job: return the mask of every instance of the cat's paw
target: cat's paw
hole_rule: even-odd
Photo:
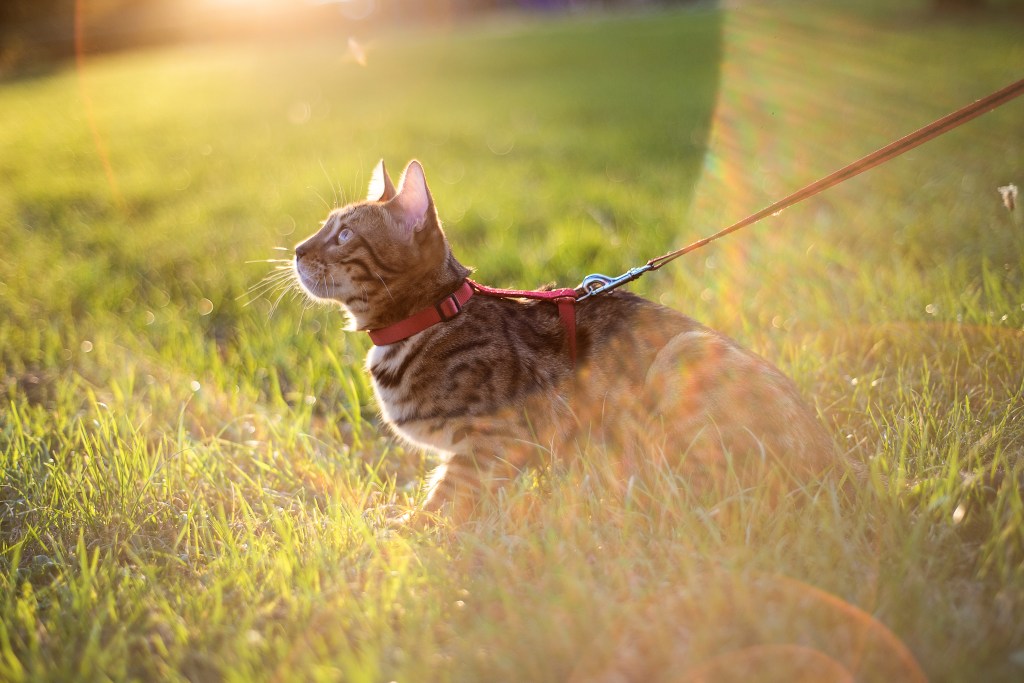
[[[441,524],[442,518],[435,514],[430,513],[420,509],[415,509],[407,511],[400,515],[390,517],[386,523],[388,528],[393,530],[412,529],[421,531],[437,527]]]
[[[388,529],[397,530],[413,527],[413,523],[417,516],[415,510],[409,510],[402,514],[392,514],[385,520],[385,524]]]
[[[421,509],[410,509],[392,504],[385,504],[369,508],[364,511],[363,516],[374,528],[396,531],[407,529],[424,530],[438,525],[439,517]]]
[[[363,510],[362,517],[372,528],[391,528],[393,520],[403,516],[403,508],[393,504],[380,504],[368,507]]]

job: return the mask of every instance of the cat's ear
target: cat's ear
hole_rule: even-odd
[[[376,166],[372,174],[367,193],[367,200],[384,202],[392,199],[396,194],[396,190],[394,185],[385,168],[384,160],[382,158]]]
[[[426,182],[423,169],[419,162],[414,160],[409,163],[400,179],[397,194],[389,204],[394,208],[394,215],[401,225],[411,234],[420,230],[425,226],[429,213],[432,209],[432,200]]]

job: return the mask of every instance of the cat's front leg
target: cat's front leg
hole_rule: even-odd
[[[427,485],[426,499],[421,509],[424,517],[439,516],[460,523],[471,519],[482,502],[495,494],[512,480],[537,457],[540,447],[527,439],[510,436],[468,438],[459,450],[451,454],[433,473]]]
[[[486,490],[485,482],[488,472],[479,465],[471,454],[454,453],[437,467],[431,475],[426,487],[426,498],[421,509],[424,514],[445,517],[457,523],[465,521],[472,517]]]
[[[456,524],[470,520],[484,496],[487,489],[484,479],[489,479],[488,474],[477,465],[475,458],[469,454],[451,454],[433,471],[426,485],[426,497],[422,506],[390,520],[389,525],[397,528],[407,526],[418,528],[424,528],[444,518]]]

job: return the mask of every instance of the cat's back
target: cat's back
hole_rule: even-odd
[[[784,457],[797,468],[817,471],[835,459],[834,443],[795,383],[773,364],[724,335],[705,326],[679,312],[627,293],[615,293],[585,301],[580,307],[581,341],[586,346],[585,361],[579,376],[580,393],[592,401],[597,396],[605,406],[611,399],[635,426],[648,433],[653,422],[670,435],[676,449],[701,453],[722,463],[725,453],[771,453]],[[607,419],[608,411],[601,411],[601,420]]]
[[[653,358],[669,341],[680,334],[699,331],[715,334],[700,323],[678,311],[625,291],[615,291],[581,301],[577,305],[578,344],[581,364],[610,363],[616,358],[622,365],[621,370],[627,372],[629,367],[635,367],[642,377]]]

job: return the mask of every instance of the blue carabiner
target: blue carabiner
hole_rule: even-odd
[[[617,277],[612,277],[596,273],[588,275],[584,278],[580,285],[575,288],[579,295],[576,301],[581,301],[593,296],[610,291],[639,277],[653,268],[649,263],[642,266],[636,267]]]

